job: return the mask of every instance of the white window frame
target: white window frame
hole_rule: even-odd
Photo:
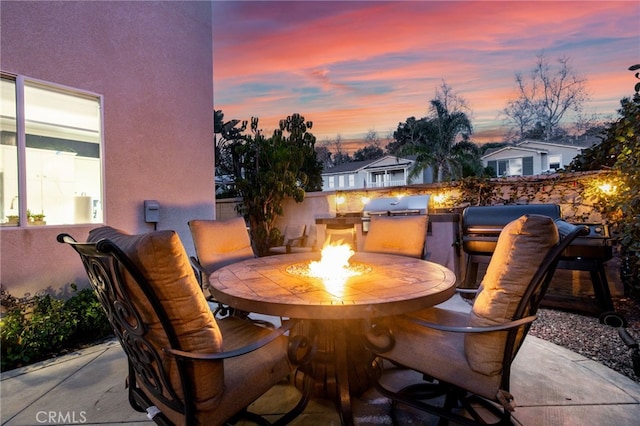
[[[551,169],[556,170],[560,169],[563,167],[562,160],[562,155],[560,154],[554,154],[552,155],[548,155],[547,160],[548,158],[548,169],[551,170]],[[555,163],[559,164],[557,168],[552,167],[552,164],[556,164]]]
[[[13,226],[25,229],[28,225],[27,209],[28,211],[27,194],[26,124],[25,103],[25,84],[31,84],[77,96],[95,99],[99,104],[99,114],[100,124],[99,135],[100,187],[101,220],[96,222],[55,224],[52,226],[61,225],[85,225],[89,223],[106,223],[105,198],[105,176],[104,141],[104,99],[102,95],[92,92],[29,77],[4,72],[0,72],[1,78],[15,81],[16,101],[16,137],[18,181],[18,208],[19,224]]]

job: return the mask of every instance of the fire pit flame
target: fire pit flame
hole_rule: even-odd
[[[291,265],[286,271],[295,275],[302,275],[321,279],[327,291],[337,297],[342,297],[344,290],[344,285],[349,277],[361,275],[372,270],[368,266],[359,264],[351,265],[348,260],[356,253],[348,244],[343,244],[341,240],[336,242],[326,242],[323,247],[320,261],[312,261],[305,265]]]
[[[334,277],[338,275],[343,276],[351,276],[355,274],[349,268],[349,260],[355,253],[348,244],[334,243],[325,244],[321,252],[321,261],[310,261],[309,266],[310,276],[324,279]]]

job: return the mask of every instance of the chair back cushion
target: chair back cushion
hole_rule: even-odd
[[[559,242],[559,234],[551,217],[531,214],[522,216],[506,225],[500,234],[498,241],[470,313],[469,326],[495,325],[511,321],[522,298],[533,277],[548,253]],[[469,333],[465,335],[465,353],[472,369],[487,375],[499,374],[502,368],[507,332],[493,332],[491,333]]]
[[[226,220],[193,220],[189,221],[189,226],[193,240],[197,256],[201,265],[210,273],[222,267],[235,262],[255,257],[244,219],[241,216]]]
[[[215,353],[223,351],[223,343],[219,328],[196,280],[186,252],[177,234],[173,231],[159,231],[141,235],[130,235],[110,227],[101,227],[90,232],[88,240],[93,243],[103,239],[108,239],[118,246],[139,270],[154,293],[165,311],[177,337],[181,350],[199,353]],[[182,389],[174,357],[163,352],[162,348],[170,347],[168,339],[160,321],[140,288],[129,274],[124,274],[126,290],[131,301],[148,327],[147,341],[153,342],[173,388],[181,399]],[[207,363],[195,363],[188,369],[192,385],[192,397],[195,401],[196,411],[208,410],[216,406],[224,388],[223,362],[209,362]],[[162,411],[177,422],[181,417],[173,417],[170,410]],[[146,392],[153,401],[162,409],[163,404]],[[138,378],[138,383],[145,384],[145,378]]]
[[[364,243],[364,251],[369,252],[401,255],[422,258],[424,253],[428,219],[427,215],[409,215],[407,216],[372,216],[367,236]]]
[[[345,244],[350,245],[353,250],[357,249],[356,235],[354,227],[349,227],[347,228],[326,228],[325,233],[325,241],[322,242],[321,248],[328,244]]]
[[[303,237],[305,235],[306,225],[302,224],[287,224],[284,229],[283,238],[283,244],[288,244],[289,240]],[[297,245],[301,245],[299,240],[294,243]]]

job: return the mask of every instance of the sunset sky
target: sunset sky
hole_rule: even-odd
[[[506,130],[499,113],[516,94],[515,72],[527,74],[535,64],[537,55],[541,53],[554,65],[559,57],[568,57],[577,73],[586,78],[591,101],[586,104],[586,112],[614,117],[621,98],[632,95],[635,79],[628,66],[640,62],[640,1],[578,1],[551,2],[545,1],[315,1],[215,1],[213,5],[214,109],[224,111],[225,120],[259,117],[262,130],[270,135],[280,119],[297,111],[313,123],[312,132],[320,142],[340,135],[343,140],[362,138],[371,129],[383,140],[410,116],[419,118],[427,115],[429,102],[444,80],[458,94],[465,98],[471,109],[475,143],[501,141]]]

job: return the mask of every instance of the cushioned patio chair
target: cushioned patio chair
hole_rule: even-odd
[[[394,400],[431,413],[459,424],[484,424],[488,420],[509,424],[514,405],[510,390],[511,365],[529,329],[562,252],[578,234],[587,234],[587,226],[575,226],[540,215],[525,215],[507,225],[500,234],[496,248],[483,281],[471,306],[462,310],[451,309],[449,301],[437,306],[407,315],[385,318],[378,323],[369,336],[369,344],[372,350],[393,363],[422,373],[426,381],[395,392],[379,384],[379,391]]]
[[[427,215],[409,215],[407,216],[372,216],[367,236],[364,242],[363,251],[369,252],[402,255],[419,258],[424,258],[425,252],[425,247],[428,219]]]
[[[196,255],[189,258],[201,288],[208,300],[215,302],[209,290],[208,276],[219,268],[240,261],[256,257],[253,250],[245,221],[242,217],[223,220],[192,220],[188,222],[195,249]],[[228,308],[219,304],[216,313],[229,313]]]
[[[109,226],[91,230],[87,243],[78,243],[68,234],[59,234],[58,241],[69,244],[79,254],[92,286],[128,359],[129,402],[134,409],[145,412],[158,424],[205,425],[219,425],[242,418],[257,419],[257,415],[249,413],[246,407],[275,385],[287,379],[294,370],[288,354],[288,338],[284,335],[293,325],[287,321],[279,330],[271,330],[244,319],[232,316],[221,320],[215,319],[195,278],[186,252],[175,231],[160,231],[142,235],[128,235]],[[284,425],[298,415],[306,407],[310,386],[306,384],[299,403],[279,420]]]
[[[350,245],[353,250],[357,250],[357,244],[355,228],[354,227],[340,228],[331,228],[327,227],[325,231],[325,240],[322,245],[329,243],[332,244],[346,244]]]
[[[300,248],[305,247],[308,236],[306,232],[307,230],[307,226],[303,224],[287,224],[284,228],[282,245],[269,248],[269,253],[274,254],[286,254],[291,253],[296,248]]]

